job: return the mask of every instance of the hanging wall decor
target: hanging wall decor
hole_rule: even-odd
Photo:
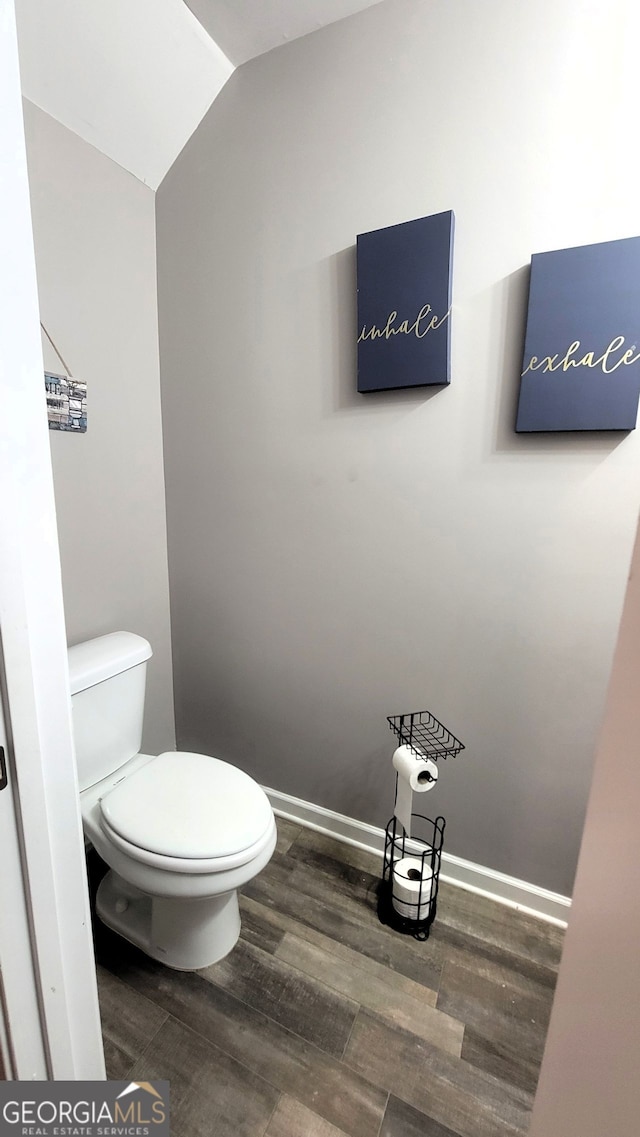
[[[87,383],[76,379],[71,374],[63,357],[43,323],[39,325],[65,370],[64,374],[45,371],[44,376],[49,430],[83,433],[87,431]]]
[[[516,432],[607,430],[631,430],[635,428],[640,394],[640,237],[636,237],[533,255],[532,259],[528,310]]]
[[[450,381],[450,324],[454,214],[449,211],[358,235],[357,244],[358,391],[363,393],[429,385],[447,385]]]
[[[87,430],[87,384],[71,377],[44,371],[49,429],[81,433]]]

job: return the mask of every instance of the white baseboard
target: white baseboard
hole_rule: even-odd
[[[566,927],[571,899],[489,868],[468,861],[451,854],[443,853],[440,880],[485,896],[555,925]],[[384,830],[281,792],[264,787],[276,815],[382,857],[384,850]]]

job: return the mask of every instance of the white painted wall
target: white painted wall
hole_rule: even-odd
[[[41,317],[74,375],[88,382],[88,431],[80,436],[50,431],[68,639],[73,643],[120,628],[136,632],[149,639],[155,652],[148,671],[144,745],[152,754],[174,747],[174,727],[156,289],[155,200],[153,191],[41,110],[24,101],[27,152]],[[45,366],[58,373],[61,364],[43,337]]]
[[[18,0],[17,7],[22,91],[29,100],[151,187],[155,189],[233,70],[233,66],[203,29],[183,0],[109,0],[105,3],[85,0]]]
[[[389,0],[249,63],[235,72],[157,194],[161,354],[178,735],[180,744],[237,762],[270,787],[376,825],[386,824],[394,798],[386,715],[429,706],[468,746],[441,774],[436,805],[448,820],[446,851],[566,895],[571,890],[595,750],[635,529],[640,482],[640,436],[515,436],[513,427],[523,341],[528,265],[533,252],[640,234],[636,136],[638,12],[631,0],[542,0],[534,5],[501,0]],[[355,394],[355,234],[446,209],[456,211],[452,383],[445,391],[362,396]]]

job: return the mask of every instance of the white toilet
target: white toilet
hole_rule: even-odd
[[[157,756],[140,754],[147,661],[153,653],[147,641],[133,633],[117,632],[73,646],[68,652],[73,721],[84,833],[110,869],[98,888],[96,907],[100,920],[150,956],[177,970],[196,970],[222,959],[234,946],[241,932],[237,890],[266,866],[277,842],[275,820],[267,795],[251,777],[230,764],[205,755],[170,751]]]

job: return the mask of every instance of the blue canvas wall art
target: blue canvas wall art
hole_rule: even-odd
[[[362,393],[428,385],[447,385],[450,381],[450,323],[454,216],[452,210],[359,235],[357,236],[358,391]]]
[[[640,387],[640,237],[636,237],[533,255],[532,259],[527,323],[516,426],[517,432],[607,430],[632,430],[636,425]]]

